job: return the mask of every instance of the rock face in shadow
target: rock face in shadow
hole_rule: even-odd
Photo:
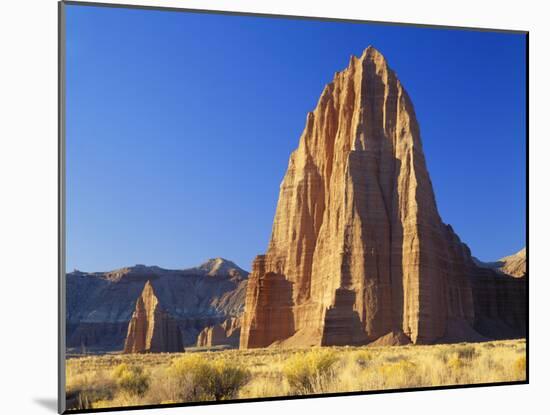
[[[197,347],[229,346],[235,348],[239,346],[241,323],[240,318],[230,318],[220,324],[205,328],[199,334],[197,338]]]
[[[325,87],[314,111],[309,113],[297,149],[291,154],[287,170],[281,185],[271,238],[266,254],[257,256],[248,283],[240,347],[249,348],[277,345],[286,346],[364,344],[385,336],[398,338],[399,342],[432,343],[447,337],[467,337],[465,327],[469,327],[475,334],[476,309],[485,309],[474,304],[480,294],[474,294],[470,280],[475,268],[468,247],[463,244],[450,226],[443,223],[439,215],[421,144],[419,128],[410,98],[383,56],[371,46],[359,58],[351,57],[348,68],[335,74],[333,81]]]
[[[150,281],[147,281],[141,295],[137,300],[135,310],[130,321],[124,347],[124,353],[169,352],[180,352],[184,351],[182,337],[177,323],[161,306]]]
[[[222,323],[228,318],[240,316],[243,311],[248,273],[230,261],[219,258],[214,258],[197,267],[183,270],[170,270],[152,266],[138,265],[108,272],[86,273],[77,271],[67,274],[67,344],[69,353],[78,353],[87,352],[98,353],[123,350],[129,323],[135,310],[136,302],[141,295],[146,282],[150,281],[161,306],[176,322],[181,333],[184,346],[194,346],[200,331],[207,327]]]
[[[527,294],[526,290],[527,278],[526,274],[521,277],[508,276],[490,269],[476,267],[472,272],[471,283],[474,296],[475,316],[474,329],[487,338],[496,339],[518,338],[525,336],[527,322],[526,318],[527,302]]]
[[[324,325],[323,336],[321,342],[321,346],[330,345],[348,345],[363,344],[368,340],[363,330],[359,314],[354,309],[356,293],[352,290],[343,288],[337,288],[334,297],[334,304],[326,310],[324,318]]]

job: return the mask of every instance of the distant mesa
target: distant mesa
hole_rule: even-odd
[[[117,282],[123,279],[130,280],[147,280],[148,276],[155,275],[162,275],[166,270],[163,269],[157,266],[148,266],[141,264],[137,264],[133,266],[126,267],[111,271],[103,273],[94,273],[97,275],[102,275],[103,278],[110,281]]]
[[[512,278],[474,264],[469,249],[440,218],[420,139],[420,131],[411,99],[381,53],[370,45],[360,57],[352,56],[346,69],[336,73],[333,80],[324,88],[314,111],[307,114],[304,129],[297,148],[290,156],[286,173],[280,187],[279,197],[267,252],[255,259],[249,279],[239,347],[246,349],[275,345],[286,347],[318,345],[365,344],[377,341],[382,344],[425,343],[478,340],[487,337],[521,336],[525,334],[525,279]]]
[[[248,272],[239,267],[233,262],[219,258],[215,258],[193,268],[181,270],[172,270],[154,266],[137,265],[112,271],[87,273],[79,271],[67,274],[67,348],[70,353],[100,353],[122,351],[125,346],[129,325],[138,323],[130,323],[136,313],[142,315],[144,311],[136,310],[140,298],[143,303],[144,288],[148,282],[160,307],[176,324],[181,335],[183,346],[196,346],[198,334],[205,328],[220,324],[232,317],[238,317],[243,313]]]
[[[513,255],[505,257],[498,261],[504,263],[500,269],[503,273],[516,277],[524,277],[527,271],[526,268],[526,247],[521,250]]]
[[[494,262],[484,262],[474,257],[473,259],[477,266],[485,268],[489,268],[498,271],[502,273],[513,277],[520,278],[524,277],[527,271],[526,266],[526,248],[524,248],[512,255],[504,257]]]
[[[168,352],[184,352],[181,334],[176,321],[162,308],[152,286],[151,282],[147,281],[141,295],[137,300],[135,310],[130,321],[124,347],[124,353]]]

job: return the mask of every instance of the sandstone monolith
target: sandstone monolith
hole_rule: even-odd
[[[129,323],[127,335],[124,347],[124,353],[167,352],[184,352],[181,333],[176,321],[164,311],[160,304],[150,281],[147,281],[142,292],[136,303],[135,310]]]
[[[383,338],[397,342],[430,343],[446,338],[476,336],[474,297],[469,279],[473,265],[469,249],[463,244],[450,226],[443,223],[439,215],[421,143],[419,127],[411,101],[403,86],[380,52],[369,46],[359,58],[352,56],[346,69],[336,73],[333,80],[325,87],[313,112],[308,113],[298,147],[291,155],[286,173],[282,182],[268,251],[255,259],[247,290],[240,346],[244,348],[264,347],[272,345],[289,346],[364,344]]]

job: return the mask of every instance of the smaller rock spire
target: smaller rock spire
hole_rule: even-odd
[[[145,285],[141,295],[137,298],[135,309],[129,324],[123,353],[169,352],[180,352],[184,351],[181,334],[177,323],[161,306],[150,281],[148,280]]]

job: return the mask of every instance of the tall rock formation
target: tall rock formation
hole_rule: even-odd
[[[127,335],[124,347],[124,353],[167,352],[180,352],[184,351],[183,346],[182,337],[176,321],[162,308],[152,286],[151,282],[147,281],[141,295],[137,300],[135,310],[129,323]]]
[[[352,56],[347,69],[336,73],[333,80],[324,89],[314,111],[309,113],[297,149],[291,154],[286,174],[282,182],[269,246],[266,254],[255,259],[247,290],[240,346],[246,348],[270,346],[363,344],[385,336],[408,339],[415,343],[430,343],[444,338],[478,336],[473,328],[475,317],[474,298],[469,280],[473,264],[469,250],[459,239],[450,226],[443,223],[439,215],[421,144],[419,128],[410,98],[383,56],[374,47],[368,47],[359,58]]]

